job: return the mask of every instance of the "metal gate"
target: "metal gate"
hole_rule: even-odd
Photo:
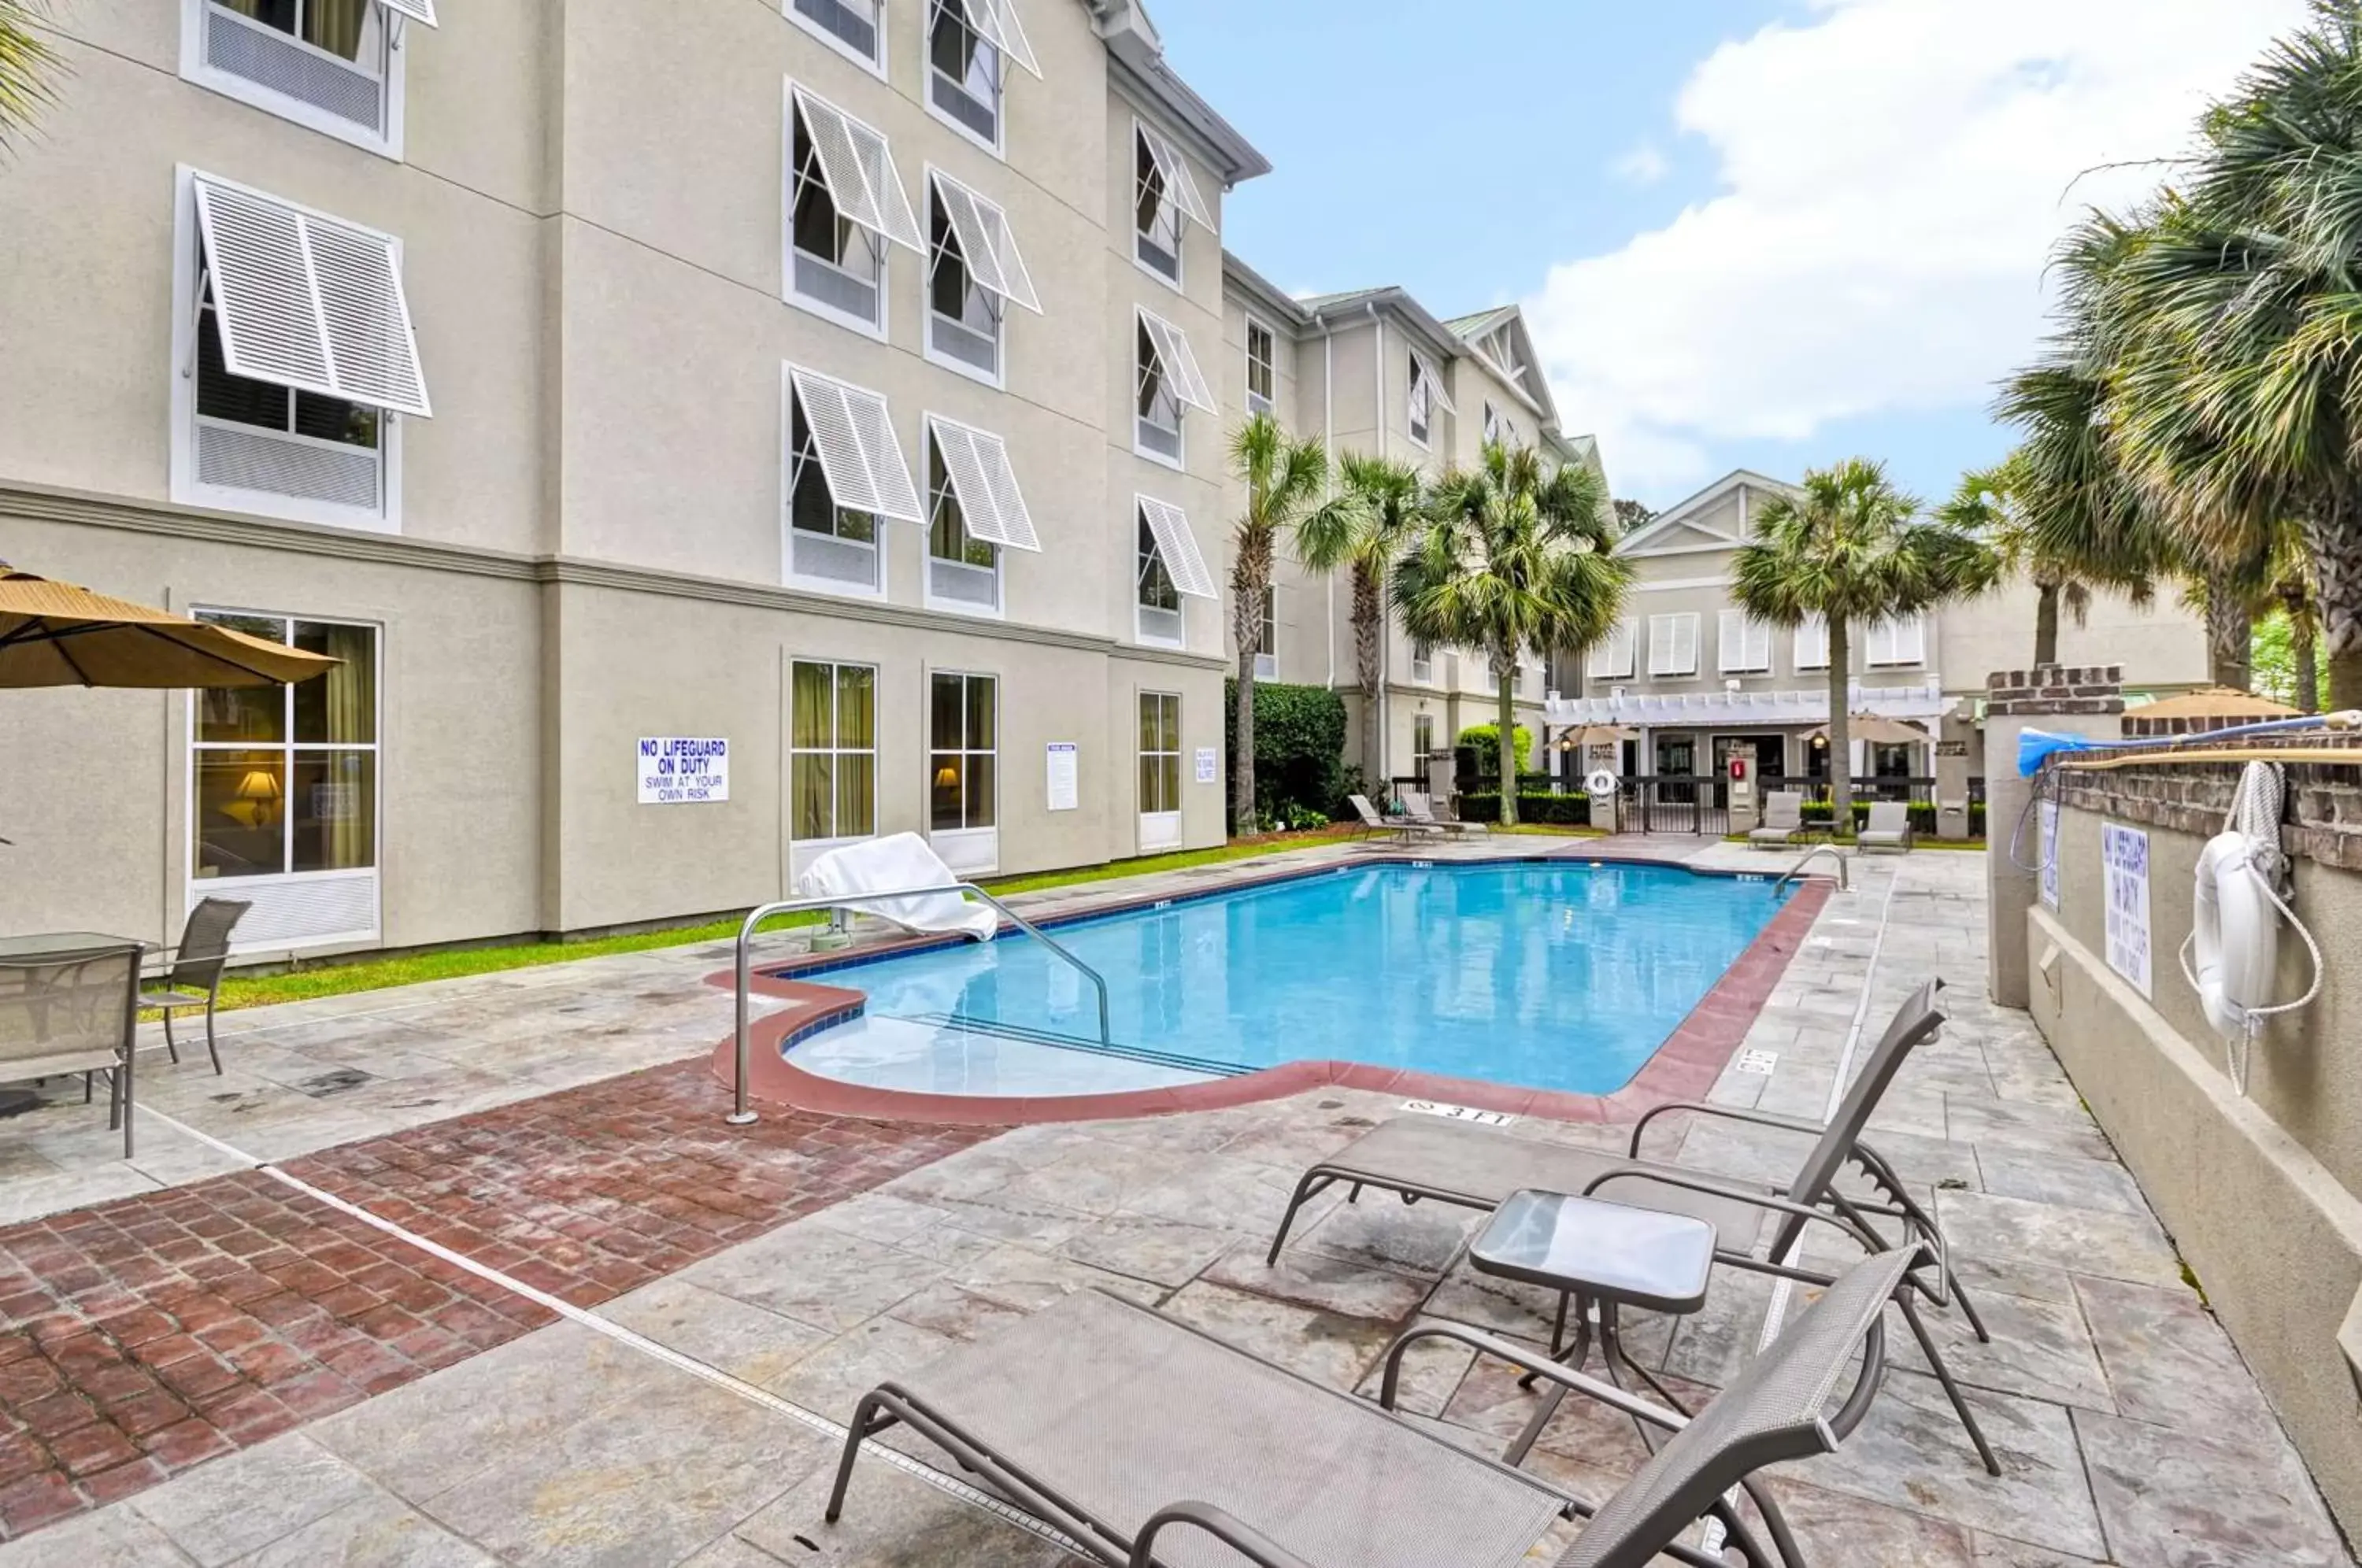
[[[1723,834],[1728,832],[1728,812],[1725,781],[1715,776],[1668,776],[1630,777],[1623,781],[1627,821],[1644,833]]]

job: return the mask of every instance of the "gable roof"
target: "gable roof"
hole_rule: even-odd
[[[1698,522],[1698,516],[1743,487],[1775,493],[1794,493],[1795,486],[1743,468],[1734,471],[1672,506],[1618,543],[1617,553],[1628,555],[1668,554],[1731,548],[1745,541],[1741,536]]]
[[[1529,405],[1546,424],[1556,424],[1558,414],[1545,378],[1539,370],[1534,347],[1520,307],[1512,304],[1451,319],[1443,324]]]

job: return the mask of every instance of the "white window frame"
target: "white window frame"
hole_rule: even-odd
[[[1702,617],[1699,612],[1675,612],[1651,614],[1649,618],[1649,675],[1662,679],[1694,679],[1700,672],[1701,662],[1699,644],[1702,632]],[[1688,637],[1689,660],[1684,668],[1674,661],[1683,632]]]
[[[1168,275],[1140,258],[1139,240],[1151,237],[1138,226],[1138,204],[1140,190],[1139,160],[1144,151],[1162,175],[1164,165],[1155,159],[1153,149],[1158,142],[1170,149],[1185,177],[1191,181],[1192,199],[1203,204],[1187,167],[1187,156],[1174,141],[1134,115],[1126,189],[1128,195],[1126,228],[1134,241],[1129,248],[1136,269],[1175,292],[1186,293],[1187,274],[1187,250],[1189,224],[1199,220],[1167,182],[1163,200],[1165,210],[1173,215],[1175,272]]]
[[[1409,669],[1411,682],[1422,684],[1434,684],[1433,649],[1430,645],[1414,640],[1410,646]]]
[[[1244,403],[1250,415],[1275,413],[1277,335],[1275,329],[1252,313],[1244,316],[1245,326],[1242,355],[1246,372]],[[1263,366],[1271,388],[1269,392],[1258,393],[1253,385],[1257,365],[1254,354],[1255,336],[1262,333],[1271,350]]]
[[[1912,668],[1926,663],[1925,617],[1915,613],[1874,623],[1867,628],[1863,640],[1865,667],[1878,668]],[[1906,653],[1904,633],[1909,632]]]
[[[782,14],[789,22],[819,40],[833,51],[881,80],[888,79],[887,61],[890,0],[875,0],[877,14],[876,27],[877,44],[873,55],[865,55],[855,50],[852,45],[813,19],[799,12],[793,0],[781,0]]]
[[[1772,638],[1770,624],[1752,619],[1744,610],[1726,609],[1718,613],[1717,662],[1719,672],[1729,675],[1769,674],[1772,668]]]
[[[1143,792],[1135,803],[1138,819],[1139,849],[1143,853],[1178,848],[1183,841],[1182,819],[1187,782],[1180,766],[1186,750],[1182,731],[1183,695],[1176,691],[1141,690],[1136,694],[1134,730],[1136,741],[1135,790],[1142,766],[1153,759],[1170,764],[1174,789],[1170,808],[1152,812]],[[1149,703],[1171,704],[1173,750],[1153,749],[1137,742]]]
[[[1259,624],[1258,644],[1254,660],[1254,679],[1275,682],[1279,676],[1279,622],[1277,614],[1277,583],[1265,584]]]
[[[926,836],[952,869],[964,876],[997,870],[999,834],[1005,799],[1001,745],[1008,716],[1003,679],[999,672],[946,667],[929,667],[926,671],[925,700],[922,706]],[[993,798],[990,824],[965,824],[955,829],[934,826],[932,793],[938,756],[992,757]],[[941,678],[957,678],[962,683],[963,745],[957,748],[938,748],[934,743],[935,681]],[[978,680],[989,682],[993,690],[993,745],[988,749],[967,745],[965,728],[966,683]]]
[[[292,728],[292,687],[282,688],[282,739],[276,743],[200,741],[199,691],[184,693],[183,838],[179,869],[189,910],[206,896],[229,897],[324,881],[369,879],[372,914],[369,926],[257,945],[233,943],[232,952],[372,944],[382,938],[385,803],[387,792],[385,749],[386,635],[384,624],[348,616],[310,614],[205,603],[187,612],[195,616],[237,615],[276,619],[292,625],[297,622],[367,629],[371,634],[374,662],[372,741],[366,744],[297,743]],[[276,751],[283,756],[287,789],[292,790],[297,751],[369,752],[374,758],[370,867],[306,871],[287,870],[241,877],[197,877],[198,845],[198,757],[205,751]],[[282,806],[282,864],[292,864],[293,812]]]
[[[788,771],[784,790],[787,820],[786,833],[790,847],[791,871],[799,877],[811,859],[833,848],[877,838],[882,793],[878,724],[883,681],[880,666],[862,660],[790,655],[788,684],[789,704],[787,742]],[[871,761],[870,831],[867,834],[838,835],[822,839],[806,839],[796,836],[795,760],[802,756],[866,756]],[[794,666],[801,664],[830,668],[831,733],[842,734],[837,711],[841,700],[836,672],[848,668],[867,669],[871,678],[871,745],[866,748],[833,745],[827,747],[800,747],[796,745]],[[835,813],[835,801],[832,799],[832,823]]]
[[[975,28],[966,16],[966,0],[922,0],[922,27],[920,30],[920,94],[930,116],[971,144],[1005,162],[1010,56]],[[998,65],[994,114],[995,136],[988,139],[936,103],[934,94],[936,72],[931,44],[938,10],[952,10],[986,48],[993,49]]]
[[[1134,454],[1146,460],[1180,471],[1186,471],[1188,447],[1188,403],[1175,389],[1175,376],[1155,347],[1155,342],[1140,313],[1136,311],[1134,337],[1135,372],[1128,408],[1131,417]],[[1147,375],[1147,360],[1142,358],[1143,351],[1156,359],[1160,395],[1172,404],[1176,451],[1169,456],[1150,447],[1140,438],[1140,425],[1147,417],[1139,412],[1140,394]]]
[[[407,33],[413,19],[379,1],[387,61],[381,76],[383,133],[373,134],[349,121],[250,79],[212,67],[204,59],[204,39],[210,0],[182,0],[180,75],[184,81],[397,162],[404,158]],[[321,53],[298,39],[287,39],[293,48]]]
[[[1007,564],[1010,550],[1041,551],[1012,469],[1008,474],[1006,497],[1017,515],[981,532],[969,523],[969,506],[960,491],[956,469],[945,462],[945,483],[955,504],[960,507],[964,532],[971,539],[993,549],[994,603],[990,608],[935,595],[933,585],[933,566],[941,558],[933,555],[934,510],[938,502],[933,480],[939,430],[949,425],[956,436],[965,433],[999,445],[1004,461],[1007,450],[1000,437],[931,412],[922,416],[923,472],[928,478],[922,498],[928,513],[923,550],[927,566],[923,592],[928,607],[978,618],[1002,619],[1006,617]],[[998,540],[988,536],[996,530],[1010,536]]]
[[[782,260],[781,296],[785,303],[874,341],[888,340],[894,243],[886,235],[839,214],[837,222],[851,224],[875,249],[879,263],[876,283],[877,312],[875,321],[856,315],[797,287],[800,251],[795,237],[797,194],[801,175],[795,155],[798,83],[790,78],[786,84],[782,127],[783,178],[781,222]],[[848,271],[821,257],[811,257],[811,264],[853,276]],[[837,201],[833,190],[829,193],[833,206]]]
[[[1627,617],[1616,623],[1606,636],[1589,650],[1585,672],[1591,679],[1630,679],[1636,677],[1639,637],[1638,619]]]
[[[920,220],[930,247],[921,272],[921,311],[923,322],[923,354],[928,362],[997,390],[1006,390],[1010,350],[1010,316],[1015,303],[976,282],[972,270],[968,274],[970,291],[985,296],[994,313],[994,371],[990,373],[937,347],[935,339],[936,323],[940,316],[933,301],[934,271],[941,259],[934,243],[934,221],[941,199],[934,165],[927,165],[922,171],[924,203]],[[960,242],[946,213],[945,226],[955,245]],[[961,263],[966,268],[964,246]],[[954,324],[966,328],[965,321]]]
[[[381,510],[370,511],[310,498],[208,484],[198,480],[196,464],[199,227],[195,205],[196,170],[183,164],[176,170],[172,355],[168,370],[170,391],[169,495],[174,502],[281,520],[383,534],[402,533],[402,452],[404,414],[379,407]],[[403,259],[403,241],[397,237],[381,235],[393,247],[398,270]],[[354,229],[363,226],[324,212],[313,215]],[[269,198],[311,215],[315,211],[274,196]],[[301,444],[314,439],[289,433],[285,439]],[[319,443],[350,450],[340,443]]]
[[[872,547],[877,565],[875,586],[866,587],[839,580],[798,573],[794,566],[794,471],[793,418],[796,396],[794,375],[801,368],[806,373],[879,399],[888,408],[890,430],[890,402],[869,389],[790,362],[782,364],[780,445],[781,511],[779,515],[782,582],[796,589],[835,597],[882,601],[889,597],[889,529],[900,519],[882,512],[869,512],[873,521]],[[924,514],[924,493],[914,485],[922,511]],[[823,469],[821,482],[828,482]]]
[[[1831,656],[1827,626],[1825,617],[1809,616],[1796,628],[1794,638],[1794,658],[1797,670],[1826,670],[1829,668]]]

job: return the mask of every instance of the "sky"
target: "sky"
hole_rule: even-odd
[[[1853,455],[1882,459],[1906,489],[1933,502],[2011,445],[1987,414],[1995,380],[2039,352],[2051,245],[2091,204],[2122,204],[2168,178],[2198,114],[2305,10],[2304,0],[1151,0],[1170,63],[1273,160],[1275,171],[1231,193],[1223,221],[1227,246],[1291,293],[1400,283],[1440,316],[1515,302],[1525,307],[1567,432],[1596,434],[1615,492],[1662,508],[1740,466],[1784,478]]]

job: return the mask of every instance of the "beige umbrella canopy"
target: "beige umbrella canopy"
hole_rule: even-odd
[[[1930,739],[1926,732],[1911,723],[1870,713],[1855,713],[1849,718],[1849,738],[1871,744],[1895,745],[1922,743]],[[1807,739],[1828,738],[1829,726],[1826,723],[1807,733]]]
[[[2126,716],[2148,720],[2194,720],[2257,721],[2301,716],[2300,710],[2285,703],[2242,690],[2217,687],[2197,690],[2126,710]]]
[[[1568,733],[1562,736],[1560,744],[1563,745],[1584,747],[1612,745],[1639,738],[1640,733],[1638,729],[1611,725],[1590,725]]]
[[[326,673],[339,660],[251,637],[239,632],[9,569],[0,561],[0,688],[70,686],[160,689],[267,686],[297,682]]]

